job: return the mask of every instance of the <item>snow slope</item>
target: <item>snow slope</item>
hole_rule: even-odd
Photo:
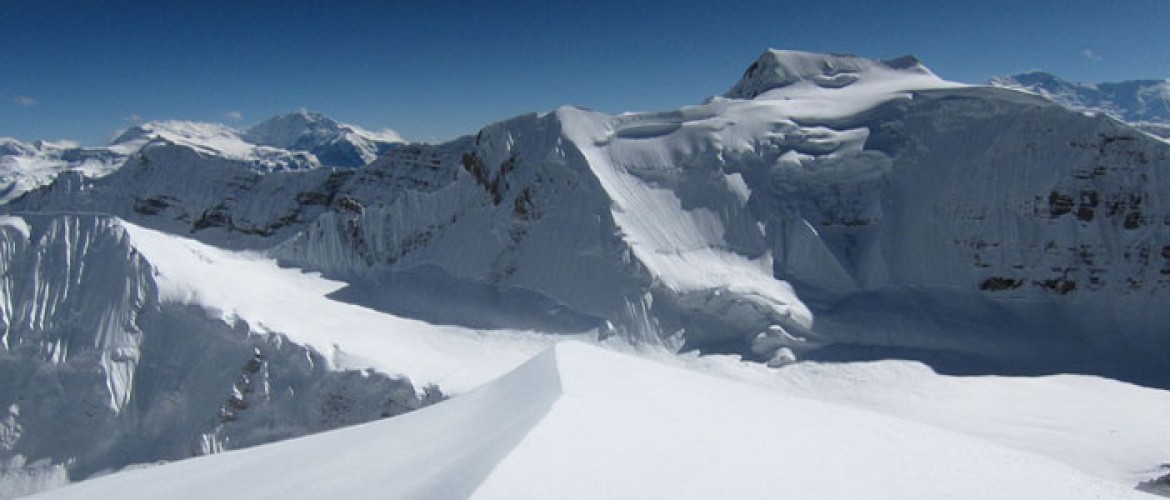
[[[0,496],[8,498],[136,464],[178,459],[249,446],[399,414],[443,398],[436,383],[463,391],[508,370],[552,340],[520,332],[485,333],[406,320],[330,299],[327,295],[345,284],[277,266],[274,261],[252,254],[237,254],[96,215],[24,215],[0,217],[0,402],[6,410],[0,428]]]
[[[461,393],[502,374],[554,340],[531,332],[505,331],[480,332],[462,328],[439,326],[402,318],[330,299],[329,295],[347,284],[293,268],[281,268],[274,260],[255,253],[227,251],[184,238],[122,223],[137,251],[152,264],[161,302],[202,307],[225,322],[244,321],[253,333],[277,333],[319,352],[338,368],[369,369],[392,375],[403,375],[420,384],[434,384],[451,393]]]
[[[1161,423],[1170,417],[1170,391],[1144,387],[1100,377],[1073,375],[1033,376],[960,376],[939,374],[921,362],[889,359],[869,362],[824,363],[804,361],[773,369],[732,356],[716,356],[679,355],[662,350],[637,347],[632,351],[658,361],[743,382],[774,391],[877,412],[968,435],[1065,463],[1087,474],[1130,486],[1166,475],[1170,446],[1170,429]]]
[[[369,498],[748,498],[755,497],[935,499],[940,498],[1062,498],[1147,498],[1142,494],[1083,474],[1048,459],[893,418],[776,393],[574,343],[555,346],[500,379],[466,395],[398,418],[276,444],[104,477],[34,497],[40,499],[91,498]]]

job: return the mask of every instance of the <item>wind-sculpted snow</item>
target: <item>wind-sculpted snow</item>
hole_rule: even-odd
[[[282,335],[238,321],[226,321],[207,313],[208,304],[176,302],[158,280],[164,277],[119,220],[95,215],[57,216],[0,216],[0,407],[5,411],[0,427],[0,497],[8,498],[129,465],[175,459],[244,447],[399,414],[441,398],[435,387],[417,391],[409,380],[377,372],[342,369],[316,351],[290,342]]]
[[[816,98],[839,99],[844,94],[836,91],[845,89],[847,93],[860,92],[870,94],[900,92],[956,85],[941,80],[913,56],[905,56],[887,61],[878,61],[851,55],[837,55],[785,50],[768,50],[746,70],[741,80],[725,96],[740,99],[771,99]]]
[[[908,421],[798,397],[618,354],[580,343],[561,343],[504,376],[465,395],[398,418],[281,443],[109,476],[47,493],[37,499],[105,498],[142,499],[165,498],[448,498],[499,499],[522,498],[767,498],[779,495],[799,498],[956,499],[1136,499],[1153,497],[1089,476],[1056,461]]]

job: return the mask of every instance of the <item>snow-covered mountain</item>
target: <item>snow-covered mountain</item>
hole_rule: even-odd
[[[938,370],[965,374],[1077,372],[1170,387],[1170,145],[1107,115],[1084,115],[1029,92],[943,81],[912,56],[882,62],[851,56],[767,50],[724,95],[705,103],[662,112],[613,115],[565,106],[488,125],[476,134],[443,145],[399,144],[360,169],[317,165],[315,149],[369,138],[320,117],[299,112],[264,123],[244,133],[213,126],[167,123],[129,130],[112,148],[126,145],[121,168],[99,178],[70,172],[2,206],[6,366],[52,378],[14,378],[0,403],[14,405],[3,457],[9,485],[68,472],[73,480],[104,469],[181,456],[177,448],[211,442],[194,452],[218,451],[325,428],[307,424],[317,408],[332,407],[336,391],[388,403],[391,414],[437,400],[437,394],[460,396],[564,337],[729,354],[775,367],[813,360],[922,359]],[[1138,440],[1100,439],[1123,457],[1124,471],[1074,464],[1095,475],[1128,484],[1166,474],[1158,469],[1164,434],[1143,419]],[[108,441],[43,438],[77,414],[45,391],[66,387],[108,404],[98,414]],[[1024,435],[1024,423],[1045,420],[1071,430],[1059,414],[982,415],[972,428],[955,429],[985,439]],[[258,392],[263,416],[203,442],[225,404]],[[1016,446],[1070,463],[1070,457],[1105,456],[1056,439]],[[260,383],[259,355],[271,370],[300,370],[301,378]],[[384,407],[358,405],[345,423],[378,417]],[[934,425],[972,412],[907,415]],[[162,410],[184,416],[152,428],[148,416]],[[752,373],[773,381],[784,371],[753,364]],[[1125,390],[1132,406],[1150,394]],[[75,366],[65,384],[59,366]]]
[[[149,122],[132,126],[118,133],[107,147],[83,148],[70,144],[39,141],[33,144],[25,144],[10,138],[0,138],[0,203],[5,203],[28,191],[49,183],[61,172],[72,171],[92,178],[101,177],[121,167],[127,159],[149,146],[167,145],[185,148],[213,162],[222,160],[245,164],[254,170],[271,171],[313,169],[323,166],[359,167],[369,163],[403,141],[393,131],[371,132],[356,126],[340,123],[316,113],[302,111],[272,118],[245,131],[240,131],[221,124],[174,120]],[[198,165],[186,165],[194,169]]]
[[[391,146],[404,142],[394,131],[372,132],[353,125],[339,123],[318,113],[301,111],[274,117],[250,128],[240,136],[250,143],[297,151],[306,151],[315,155],[323,164],[333,166],[356,167],[368,164],[387,151]]]
[[[91,177],[99,177],[116,169],[126,157],[116,151],[99,148],[81,148],[71,144],[39,141],[29,145],[10,138],[0,138],[0,203],[5,203],[32,189],[48,184],[60,173],[67,170],[74,170]]]
[[[1170,147],[1106,116],[1085,116],[1036,96],[1001,88],[963,86],[939,80],[913,58],[881,63],[854,57],[771,51],[760,58],[726,97],[671,112],[608,115],[569,107],[492,124],[476,135],[443,145],[404,145],[364,169],[266,173],[217,158],[215,167],[190,168],[198,159],[187,149],[166,145],[146,148],[112,176],[91,180],[67,177],[12,204],[11,211],[95,211],[224,246],[267,250],[288,263],[368,282],[395,282],[385,273],[420,273],[464,287],[525,291],[623,335],[782,362],[794,356],[855,356],[890,348],[918,356],[957,353],[1037,371],[1075,369],[1143,379],[1158,378],[1169,351],[1162,302],[1169,282],[1167,183],[1161,175]],[[412,313],[443,322],[442,313],[418,299]]]
[[[1074,109],[1085,111],[1105,113],[1118,119],[1129,122],[1138,128],[1162,137],[1170,137],[1170,80],[1138,80],[1110,83],[1088,84],[1067,81],[1048,73],[1039,71],[994,78],[991,83],[997,86],[1022,89],[1039,94]]]
[[[289,148],[280,148],[248,142],[242,138],[241,133],[234,129],[220,124],[180,121],[151,122],[134,126],[123,131],[112,141],[111,148],[128,155],[138,152],[148,145],[164,144],[190,149],[204,156],[247,163],[254,169],[268,171],[311,169],[320,167],[320,161],[308,151]]]

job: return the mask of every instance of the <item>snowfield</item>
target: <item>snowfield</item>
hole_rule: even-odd
[[[837,499],[1116,499],[1149,497],[1113,483],[1091,477],[1049,459],[894,418],[769,391],[576,343],[562,343],[544,352],[503,377],[461,397],[390,420],[259,447],[104,477],[34,497],[38,499],[108,498],[132,499],[267,498],[566,498],[758,498],[783,497]]]

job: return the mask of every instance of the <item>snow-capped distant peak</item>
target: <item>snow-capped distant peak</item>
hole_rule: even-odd
[[[190,145],[197,145],[227,142],[239,142],[238,132],[230,127],[221,124],[176,120],[164,120],[144,123],[132,126],[120,132],[111,142],[111,146],[123,146],[124,148],[137,149],[143,144],[155,139],[163,139],[174,143]]]
[[[906,90],[944,86],[950,85],[938,77],[913,56],[905,56],[885,61],[873,60],[857,56],[771,49],[766,51],[747,69],[742,78],[725,96],[730,98],[753,99],[758,97],[779,98],[803,96],[821,91],[847,88],[872,87],[881,83],[880,89],[899,88]]]
[[[297,112],[276,116],[252,127],[242,134],[242,138],[251,143],[280,148],[313,152],[324,164],[339,166],[360,166],[368,163],[387,150],[391,144],[403,142],[400,136],[392,130],[373,132],[359,127],[338,122],[319,113],[302,110]]]
[[[376,132],[357,126],[338,122],[319,113],[302,110],[297,112],[276,116],[248,129],[244,135],[250,142],[284,148],[293,148],[302,144],[306,139],[333,140],[352,134],[366,140],[382,142],[402,142],[401,136],[395,131],[388,129]]]
[[[245,138],[251,142],[275,147],[288,148],[296,147],[300,143],[308,136],[328,137],[342,134],[344,130],[341,124],[325,116],[318,113],[303,110],[297,112],[280,115],[269,119],[248,129],[244,134]]]
[[[143,123],[126,129],[113,140],[109,149],[123,155],[130,155],[157,141],[193,149],[199,153],[236,161],[244,161],[261,170],[278,170],[312,168],[320,166],[316,158],[304,152],[254,144],[245,140],[237,130],[223,124],[173,120]]]
[[[990,81],[990,85],[1032,92],[1075,110],[1105,114],[1130,123],[1145,131],[1164,137],[1170,137],[1170,80],[1135,80],[1105,83],[1084,83],[1065,80],[1055,75],[1041,71],[1033,71],[1015,75],[994,77]]]

